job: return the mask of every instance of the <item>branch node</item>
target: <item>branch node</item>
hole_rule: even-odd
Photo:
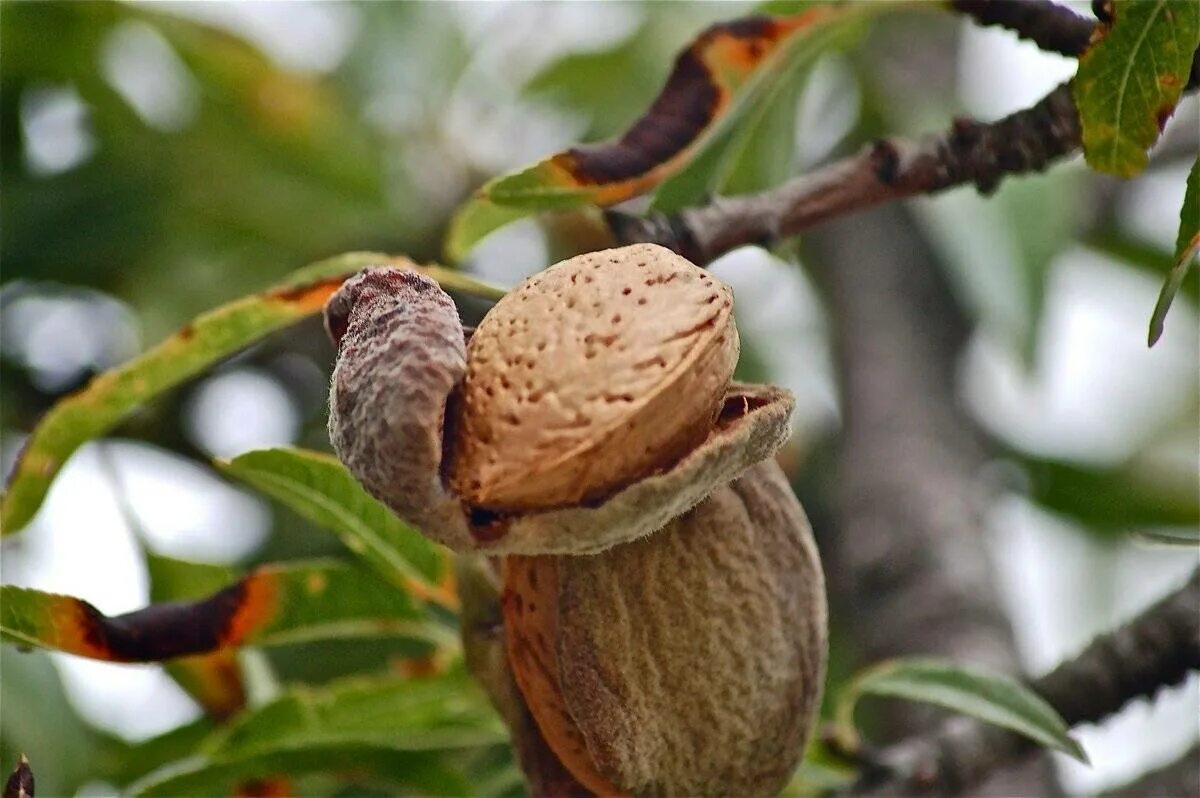
[[[869,156],[873,172],[880,183],[887,186],[893,186],[899,177],[900,159],[900,153],[895,143],[888,139],[880,139],[871,146]]]

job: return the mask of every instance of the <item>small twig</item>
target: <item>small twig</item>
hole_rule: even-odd
[[[1015,33],[1019,38],[1031,41],[1043,50],[1071,57],[1077,57],[1086,49],[1097,22],[1078,15],[1069,8],[1046,0],[950,0],[950,7],[971,17],[981,25],[1002,27]]]
[[[1200,670],[1200,569],[1196,570],[1185,584],[1118,629],[1095,639],[1083,652],[1031,683],[1031,687],[1062,715],[1069,726],[1102,721],[1135,699],[1153,697],[1160,689],[1180,683],[1190,671]],[[950,718],[931,735],[911,738],[884,749],[879,756],[885,776],[861,780],[854,792],[873,795],[956,794],[978,782],[998,767],[1019,760],[1037,749],[1035,742],[966,717]]]

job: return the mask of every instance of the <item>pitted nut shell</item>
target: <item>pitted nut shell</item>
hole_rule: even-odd
[[[490,310],[470,340],[459,422],[453,445],[451,484],[455,492],[472,505],[493,510],[531,510],[575,505],[607,496],[641,477],[672,464],[706,437],[729,384],[738,355],[738,340],[732,313],[732,291],[714,277],[666,248],[645,244],[586,254],[564,261],[525,281]]]
[[[820,564],[806,519],[777,464],[767,460],[648,538],[589,557],[508,558],[503,606],[509,664],[547,743],[578,781],[605,795],[605,783],[637,795],[768,795],[779,791],[794,770],[815,717],[824,674],[826,613]]]

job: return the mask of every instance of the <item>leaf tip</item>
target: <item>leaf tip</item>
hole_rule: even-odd
[[[19,758],[18,764],[6,782],[3,791],[3,798],[34,798],[34,775],[27,757],[23,752]]]
[[[1064,752],[1084,765],[1090,767],[1091,763],[1090,759],[1083,747],[1074,737],[1067,735],[1065,739],[1067,744],[1064,749]]]
[[[1147,339],[1147,344],[1148,348],[1152,348],[1159,340],[1164,330],[1164,321],[1163,316],[1166,314],[1161,314],[1156,310],[1152,317],[1149,327]]]

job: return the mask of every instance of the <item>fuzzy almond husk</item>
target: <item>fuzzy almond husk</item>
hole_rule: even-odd
[[[436,282],[410,269],[390,268],[367,269],[347,280],[325,304],[324,326],[339,350],[331,382],[328,431],[335,453],[367,491],[429,536],[461,551],[473,548],[460,505],[445,493],[440,472],[443,455],[443,426],[449,400],[466,369],[466,349],[463,330],[455,304]]]
[[[807,521],[778,465],[768,459],[652,536],[593,556],[508,558],[503,606],[508,664],[547,743],[576,779],[602,795],[595,778],[635,795],[772,795],[782,788],[798,763],[818,709],[826,656],[826,608],[820,563]],[[588,756],[581,765],[581,740]]]
[[[581,255],[561,262],[524,281],[490,310],[471,338],[450,471],[454,492],[472,505],[494,511],[527,511],[593,502],[674,461],[704,440],[723,399],[738,357],[738,335],[732,318],[732,291],[713,276],[666,248],[642,244]]]
[[[465,661],[474,678],[481,686],[509,729],[518,760],[533,794],[545,798],[587,798],[595,794],[577,781],[549,747],[537,726],[513,677],[507,655],[502,627],[501,594],[500,578],[493,566],[495,561],[476,555],[458,555],[455,559],[455,569],[462,609],[460,623]]]

